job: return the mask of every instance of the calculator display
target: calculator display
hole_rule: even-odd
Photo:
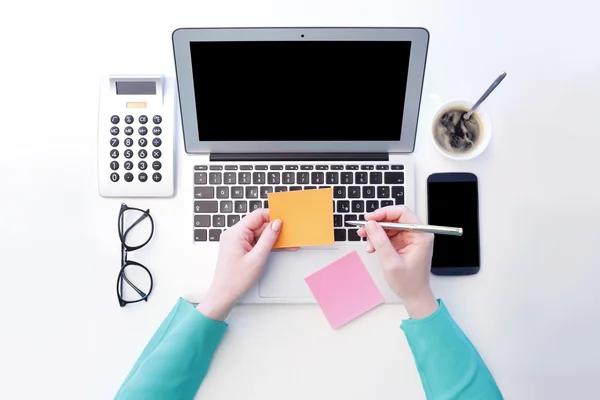
[[[120,82],[116,81],[116,95],[156,95],[156,83],[153,81],[128,81]]]

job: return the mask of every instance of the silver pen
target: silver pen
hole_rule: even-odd
[[[463,232],[462,228],[440,226],[428,225],[408,224],[385,222],[379,222],[382,228],[390,230],[402,230],[414,232],[423,232],[446,235],[457,236],[462,236]],[[368,222],[366,221],[347,221],[344,223],[355,226],[362,227]]]

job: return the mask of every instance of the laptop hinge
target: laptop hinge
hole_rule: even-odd
[[[210,161],[219,162],[259,162],[282,161],[290,162],[311,161],[377,161],[382,162],[389,161],[389,157],[388,153],[295,153],[210,153]]]

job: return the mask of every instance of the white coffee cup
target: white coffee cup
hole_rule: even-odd
[[[463,100],[455,100],[445,103],[435,114],[432,122],[431,131],[431,138],[437,150],[445,156],[454,160],[467,160],[475,158],[483,152],[489,145],[491,138],[491,122],[488,115],[482,106],[478,107],[473,114],[481,122],[481,132],[480,137],[475,146],[470,150],[464,153],[451,153],[441,147],[435,138],[435,128],[438,120],[447,110],[454,108],[459,108],[467,111],[473,106],[474,102]]]

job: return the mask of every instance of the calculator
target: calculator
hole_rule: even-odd
[[[111,75],[103,77],[100,92],[98,135],[98,180],[99,194],[104,197],[171,197],[174,193],[174,85],[167,85],[164,75]]]

